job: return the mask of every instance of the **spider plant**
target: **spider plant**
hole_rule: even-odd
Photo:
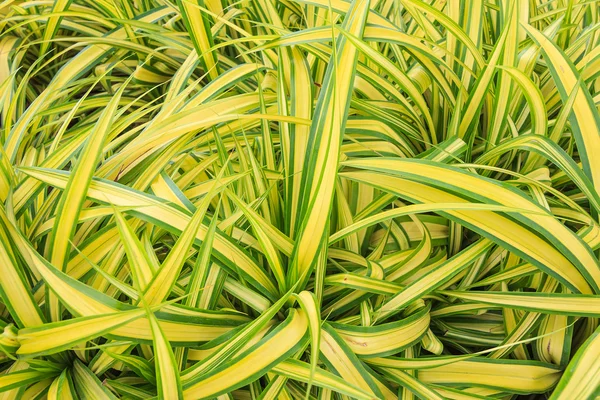
[[[600,385],[600,220],[600,4],[583,0],[240,0],[3,0],[0,5],[0,331],[0,399],[428,399],[596,399]]]

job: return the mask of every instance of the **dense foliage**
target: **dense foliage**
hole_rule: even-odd
[[[594,399],[600,386],[600,265],[597,252],[600,245],[600,4],[582,0],[239,0],[5,0],[0,3],[0,263],[0,399],[398,399],[509,399],[513,398]]]

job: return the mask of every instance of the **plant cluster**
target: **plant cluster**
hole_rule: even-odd
[[[0,3],[0,372],[0,399],[398,399],[596,399],[600,385],[600,261],[600,4],[582,0],[239,0],[5,0]]]

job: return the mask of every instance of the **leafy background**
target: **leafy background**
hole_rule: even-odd
[[[600,5],[594,1],[570,0],[353,0],[177,0],[5,0],[0,3],[0,327],[0,399],[414,399],[457,399],[510,398],[595,399],[600,385],[600,268],[598,259],[600,195]]]

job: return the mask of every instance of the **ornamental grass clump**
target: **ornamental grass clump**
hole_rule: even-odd
[[[65,0],[39,1],[3,0],[0,11],[0,399],[321,399],[534,399],[571,400],[596,399],[600,385],[600,219],[600,6],[595,1],[315,0]]]

